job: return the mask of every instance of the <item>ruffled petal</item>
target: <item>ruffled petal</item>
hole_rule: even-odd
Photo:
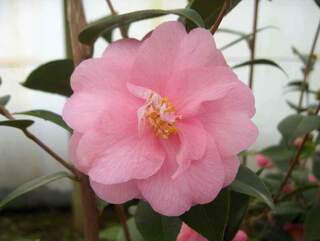
[[[139,180],[137,183],[144,199],[146,199],[155,210],[160,213],[169,216],[179,216],[189,209],[194,204],[203,204],[212,201],[218,194],[223,186],[224,178],[224,168],[218,153],[212,139],[210,142],[210,148],[203,158],[192,162],[188,169],[176,178],[172,178],[172,176],[178,168],[175,158],[176,151],[172,149],[172,143],[168,144],[167,151],[168,154],[167,159],[160,170],[154,175],[144,180]]]
[[[230,185],[234,180],[238,172],[240,164],[239,158],[237,156],[233,156],[235,157],[224,158],[223,162],[224,166],[225,174],[224,187]]]
[[[102,157],[97,160],[94,167],[89,171],[89,175],[92,180],[104,184],[114,184],[126,182],[133,179],[142,179],[147,178],[156,173],[161,167],[165,157],[165,154],[159,143],[159,141],[151,131],[143,133],[145,134],[140,138],[136,136],[129,137],[113,144],[105,151]]]
[[[187,34],[185,28],[181,23],[174,21],[168,22],[162,24],[151,33],[151,36],[144,40],[139,49],[136,60],[133,66],[132,73],[132,83],[152,90],[162,95],[161,88],[162,84],[167,80],[175,69],[174,63],[180,43]]]
[[[90,181],[91,186],[99,198],[109,203],[118,204],[124,203],[128,201],[139,197],[139,191],[137,188],[135,181],[131,181],[124,183],[108,185],[103,184],[95,182],[91,180]]]

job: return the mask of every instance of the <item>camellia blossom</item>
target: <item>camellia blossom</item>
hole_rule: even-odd
[[[270,168],[272,167],[272,163],[270,162],[269,158],[262,154],[258,154],[255,156],[257,163],[257,165],[261,168]]]
[[[238,153],[247,148],[256,140],[258,130],[251,120],[255,112],[254,98],[249,88],[239,80],[226,63],[221,53],[217,48],[209,31],[198,27],[187,34],[183,24],[174,21],[162,24],[142,41],[127,39],[114,42],[108,46],[102,57],[85,60],[76,68],[71,78],[71,86],[74,92],[65,105],[62,117],[74,131],[70,141],[70,157],[78,169],[89,176],[92,188],[100,198],[110,203],[122,203],[135,198],[144,199],[159,213],[170,216],[180,215],[189,209],[192,205],[208,203],[216,197],[222,188],[230,184],[234,179],[239,167]]]
[[[185,224],[183,222],[183,224],[177,238],[177,241],[206,241],[208,240]],[[236,233],[236,234],[232,241],[247,241],[248,237],[246,233],[244,231],[240,230]]]
[[[313,175],[308,175],[308,181],[312,183],[317,183],[317,178]]]
[[[283,228],[285,231],[289,233],[294,241],[304,241],[304,229],[303,224],[287,223],[286,223]]]

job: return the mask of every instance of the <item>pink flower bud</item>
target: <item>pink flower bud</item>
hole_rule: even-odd
[[[262,154],[258,154],[255,156],[257,163],[257,165],[261,168],[268,168],[272,167],[272,163],[269,161],[270,159],[264,155]]]
[[[303,142],[303,138],[299,137],[294,140],[294,144],[297,148],[301,146]]]
[[[317,178],[313,175],[309,175],[308,177],[308,181],[312,183],[316,183],[317,182]]]
[[[284,186],[282,190],[284,193],[289,193],[293,191],[293,188],[291,184],[288,184]]]
[[[231,241],[247,241],[248,237],[246,233],[247,232],[245,232],[241,230],[239,230],[236,234],[233,240]]]

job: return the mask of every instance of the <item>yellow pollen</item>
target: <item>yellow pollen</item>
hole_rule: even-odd
[[[151,105],[148,107],[147,112],[147,120],[148,118],[150,124],[156,135],[164,139],[168,139],[168,138],[171,134],[175,134],[177,131],[176,125],[176,121],[177,119],[181,119],[181,116],[176,116],[175,113],[176,111],[174,107],[167,97],[164,97],[157,106]]]

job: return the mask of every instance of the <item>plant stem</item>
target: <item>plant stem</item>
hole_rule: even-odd
[[[210,31],[213,35],[216,32],[223,18],[226,14],[231,5],[231,1],[229,0],[225,0],[223,5],[220,11],[217,19],[210,29]]]
[[[86,26],[86,21],[84,13],[83,5],[81,0],[67,0],[67,15],[70,33],[71,44],[74,63],[76,67],[82,61],[88,58],[92,55],[92,47],[81,44],[78,40],[78,35],[82,28]],[[84,211],[84,233],[86,241],[99,241],[99,214],[96,202],[96,197],[92,189],[91,189],[88,176],[80,173],[80,180],[81,198],[82,204]]]
[[[310,133],[306,133],[308,134],[304,135],[301,145],[299,145],[297,152],[293,160],[290,164],[288,171],[283,179],[281,183],[278,191],[274,196],[273,200],[276,202],[278,201],[282,191],[291,176],[294,169],[299,162],[302,151],[304,146],[310,135]],[[315,115],[317,115],[319,113],[320,109],[320,102],[314,114]]]
[[[106,2],[110,11],[113,16],[116,16],[117,14],[116,10],[115,10],[113,5],[111,1],[112,0],[106,0]],[[128,36],[127,32],[123,26],[119,26],[120,31],[122,38],[128,38]]]
[[[29,131],[26,129],[22,129],[22,130],[26,137],[30,139],[39,146],[45,151],[53,158],[66,168],[71,172],[77,177],[79,176],[79,174],[77,170],[70,164],[45,144],[33,134]],[[11,120],[16,120],[12,115],[4,106],[0,105],[0,113],[8,119]]]
[[[255,0],[254,7],[253,26],[252,32],[253,34],[250,46],[250,61],[253,61],[255,58],[256,42],[257,26],[258,18],[259,4],[259,0]],[[254,72],[254,64],[250,65],[249,80],[249,88],[251,89],[253,88]]]
[[[132,241],[128,227],[127,223],[127,219],[126,216],[125,211],[122,205],[115,205],[116,211],[120,221],[122,225],[126,240],[127,241]]]
[[[305,66],[304,73],[303,82],[303,86],[307,86],[306,85],[308,81],[308,78],[311,71],[311,67],[314,54],[315,48],[316,48],[316,44],[318,40],[320,33],[320,20],[318,24],[318,25],[313,41],[308,58],[307,62]],[[303,88],[301,88],[301,90],[298,104],[299,110],[302,106],[302,104],[304,96],[305,89]]]

